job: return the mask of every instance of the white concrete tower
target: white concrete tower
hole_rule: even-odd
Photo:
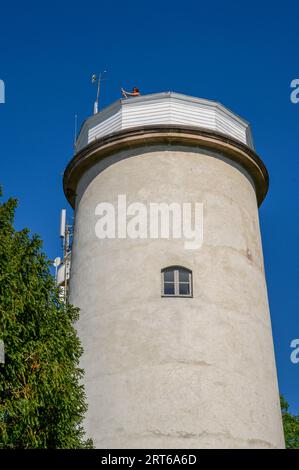
[[[168,92],[118,101],[85,121],[78,136],[76,153],[64,172],[65,195],[75,210],[75,221],[70,284],[70,301],[81,309],[78,331],[84,348],[82,363],[84,369],[88,408],[85,425],[87,433],[99,448],[280,448],[284,446],[275,363],[259,226],[258,207],[265,197],[268,186],[267,169],[254,151],[249,124],[219,103]],[[126,195],[127,205],[137,202],[147,205],[154,203],[203,203],[203,246],[197,249],[186,249],[183,240],[171,237],[164,239],[117,237],[100,239],[96,236],[95,226],[100,217],[94,213],[98,203],[107,202],[117,208],[118,195]]]

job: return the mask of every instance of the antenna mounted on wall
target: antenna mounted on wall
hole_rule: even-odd
[[[61,288],[61,297],[64,301],[64,303],[67,303],[68,293],[68,282],[70,274],[71,259],[72,235],[72,226],[67,222],[66,215],[66,209],[62,209],[60,215],[60,237],[62,242],[63,254],[63,258],[58,257],[54,260],[53,264],[55,268],[55,276],[57,285]]]
[[[60,220],[60,237],[64,239],[65,238],[66,220],[66,209],[62,209],[61,211]]]

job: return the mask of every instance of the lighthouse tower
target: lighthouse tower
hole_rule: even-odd
[[[81,310],[77,327],[84,350],[82,362],[88,405],[85,426],[87,434],[99,448],[279,448],[284,447],[275,362],[259,224],[258,208],[267,193],[268,175],[264,164],[255,152],[248,123],[217,102],[166,92],[120,100],[85,121],[78,136],[75,154],[64,172],[64,192],[75,212],[71,268],[68,299]],[[172,236],[130,236],[123,228],[117,231],[120,196],[122,201],[122,214],[131,203],[147,208],[152,204],[176,205],[181,208],[186,203],[203,205],[203,240],[200,246],[187,249],[183,239]],[[115,236],[98,237],[96,228],[99,218],[99,206],[103,203],[115,209]]]

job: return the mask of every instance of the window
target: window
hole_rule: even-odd
[[[192,272],[188,269],[178,266],[174,266],[165,268],[161,271],[162,281],[162,296],[171,296],[192,297]]]

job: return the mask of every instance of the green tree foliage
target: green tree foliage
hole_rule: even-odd
[[[293,449],[299,449],[299,415],[293,415],[288,411],[289,407],[288,403],[286,401],[282,395],[280,398],[282,413],[284,431],[286,446],[286,448]]]
[[[50,263],[41,250],[41,240],[36,236],[31,236],[27,229],[16,231],[13,226],[17,201],[9,198],[8,202],[0,203],[0,337],[5,343],[5,364],[0,364],[0,448],[74,448],[91,447],[91,440],[85,441],[81,423],[86,409],[84,390],[80,383],[83,373],[78,364],[82,350],[73,324],[78,318],[78,310],[70,305],[64,306],[59,299],[58,291],[50,271]]]

